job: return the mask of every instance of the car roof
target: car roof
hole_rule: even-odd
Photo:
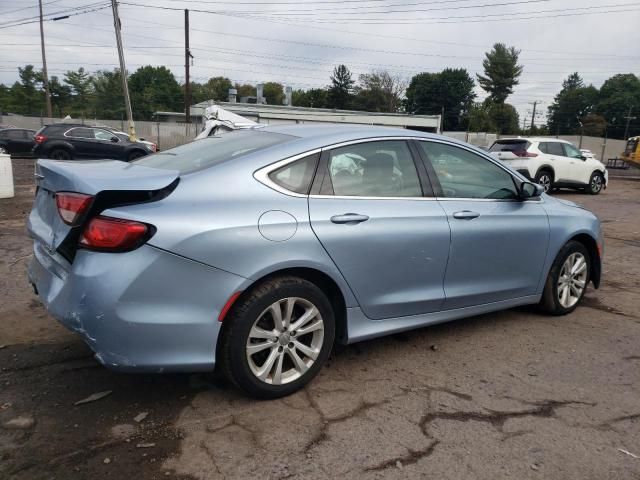
[[[255,130],[270,132],[298,137],[299,141],[294,143],[320,147],[328,145],[355,140],[390,137],[398,137],[434,139],[446,140],[451,143],[464,144],[452,138],[430,133],[400,128],[365,125],[323,123],[321,124],[291,124],[269,125]]]

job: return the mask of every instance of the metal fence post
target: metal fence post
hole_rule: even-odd
[[[602,145],[601,157],[601,161],[603,161],[604,163],[605,157],[605,153],[607,141],[607,137],[608,133],[607,129],[605,129],[605,136]]]
[[[156,143],[158,151],[160,148],[160,125],[159,121],[156,122],[157,134],[157,141]]]

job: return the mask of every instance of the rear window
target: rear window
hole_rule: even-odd
[[[531,145],[531,143],[525,140],[502,140],[494,142],[489,151],[492,152],[526,152]]]
[[[263,149],[292,140],[297,137],[278,133],[250,130],[242,130],[209,137],[152,155],[143,157],[131,163],[150,167],[173,170],[177,170],[181,173],[187,173],[210,167],[228,160],[232,160]]]

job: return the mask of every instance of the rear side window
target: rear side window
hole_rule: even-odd
[[[526,153],[528,148],[531,146],[531,143],[525,140],[497,140],[491,147],[489,151],[492,152],[512,152],[517,155]]]
[[[298,137],[278,133],[255,130],[241,130],[212,136],[152,155],[145,156],[131,163],[152,167],[173,170],[177,170],[181,173],[189,173],[216,165],[228,160],[232,160],[278,144],[293,140]]]
[[[292,192],[303,194],[308,194],[310,189],[319,156],[319,154],[313,154],[284,166],[270,173],[269,178],[275,183],[281,187]]]
[[[92,129],[88,128],[78,127],[79,128],[74,128],[65,133],[65,136],[69,137],[78,138],[93,139],[95,138]]]
[[[561,143],[557,142],[547,142],[546,145],[546,153],[552,155],[565,156],[563,148]]]

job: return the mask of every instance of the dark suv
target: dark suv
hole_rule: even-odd
[[[153,153],[150,147],[140,142],[132,142],[113,133],[103,128],[76,124],[54,124],[45,126],[35,133],[35,140],[36,144],[33,149],[33,155],[41,158],[46,157],[59,160],[86,159],[113,159],[125,161],[131,161],[137,158]]]
[[[15,128],[0,129],[0,154],[8,154],[18,156],[30,155],[35,143],[34,138],[35,130]]]

